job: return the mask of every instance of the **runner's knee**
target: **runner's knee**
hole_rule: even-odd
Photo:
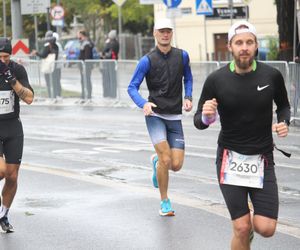
[[[276,226],[270,225],[264,225],[262,226],[256,226],[254,227],[255,231],[256,232],[262,236],[268,238],[268,237],[272,237],[274,235],[276,228]]]
[[[168,155],[161,155],[163,156],[159,157],[159,166],[161,166],[162,164],[163,167],[170,168],[171,164],[171,157]]]
[[[18,176],[18,170],[17,168],[12,171],[6,171],[5,176],[6,181],[10,183],[14,183],[17,182]]]
[[[172,163],[172,170],[176,172],[177,171],[179,171],[182,167],[182,161],[181,161],[177,159],[175,161],[173,158]]]
[[[15,184],[17,181],[17,175],[6,175],[6,177],[5,178],[7,183],[10,184]]]
[[[276,229],[277,221],[278,220],[268,218],[263,216],[255,215],[253,220],[254,230],[259,234],[264,237],[270,237],[274,235]]]
[[[249,237],[250,232],[251,228],[251,223],[246,222],[244,223],[239,223],[238,225],[234,225],[234,232],[235,236],[241,239],[248,239]]]

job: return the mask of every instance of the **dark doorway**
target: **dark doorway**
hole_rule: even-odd
[[[220,34],[214,34],[214,41],[215,49],[214,60],[219,61],[225,61],[229,60],[229,53],[227,47],[227,33],[222,33]]]

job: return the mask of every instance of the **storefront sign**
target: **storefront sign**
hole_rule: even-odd
[[[231,17],[231,9],[226,7],[222,7],[218,8],[213,8],[213,14],[209,16],[206,16],[207,21],[208,20],[215,19],[230,19]],[[245,19],[247,16],[247,10],[248,6],[245,6],[241,7],[233,7],[232,12],[233,10],[232,18],[235,19]],[[248,15],[249,17],[249,12]]]

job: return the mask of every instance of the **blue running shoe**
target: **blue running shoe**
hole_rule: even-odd
[[[151,162],[153,166],[153,174],[152,178],[153,186],[156,188],[158,188],[157,174],[157,170],[158,156],[155,154],[151,156]]]
[[[160,215],[163,216],[175,216],[175,212],[176,211],[172,210],[170,199],[165,199],[161,201],[161,208],[159,212]]]

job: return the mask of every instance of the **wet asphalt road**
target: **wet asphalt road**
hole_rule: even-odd
[[[149,158],[153,151],[144,123],[143,117],[140,111],[126,106],[117,107],[116,103],[109,108],[107,104],[96,106],[43,106],[35,105],[28,107],[23,106],[22,117],[25,134],[25,149],[18,193],[11,211],[11,219],[16,229],[16,233],[8,235],[0,234],[0,244],[6,249],[229,249],[231,226],[225,206],[216,181],[214,162],[216,143],[219,125],[217,124],[205,131],[197,131],[192,125],[192,115],[185,115],[183,120],[186,140],[186,159],[182,171],[171,174],[169,195],[177,215],[173,218],[162,218],[158,216],[159,202],[159,194],[151,185],[151,167]],[[252,249],[298,249],[300,245],[300,199],[299,166],[300,152],[299,127],[291,127],[289,138],[276,140],[277,146],[291,152],[293,156],[289,160],[276,151],[277,175],[280,192],[280,210],[278,231],[272,239],[263,239],[256,235]]]

